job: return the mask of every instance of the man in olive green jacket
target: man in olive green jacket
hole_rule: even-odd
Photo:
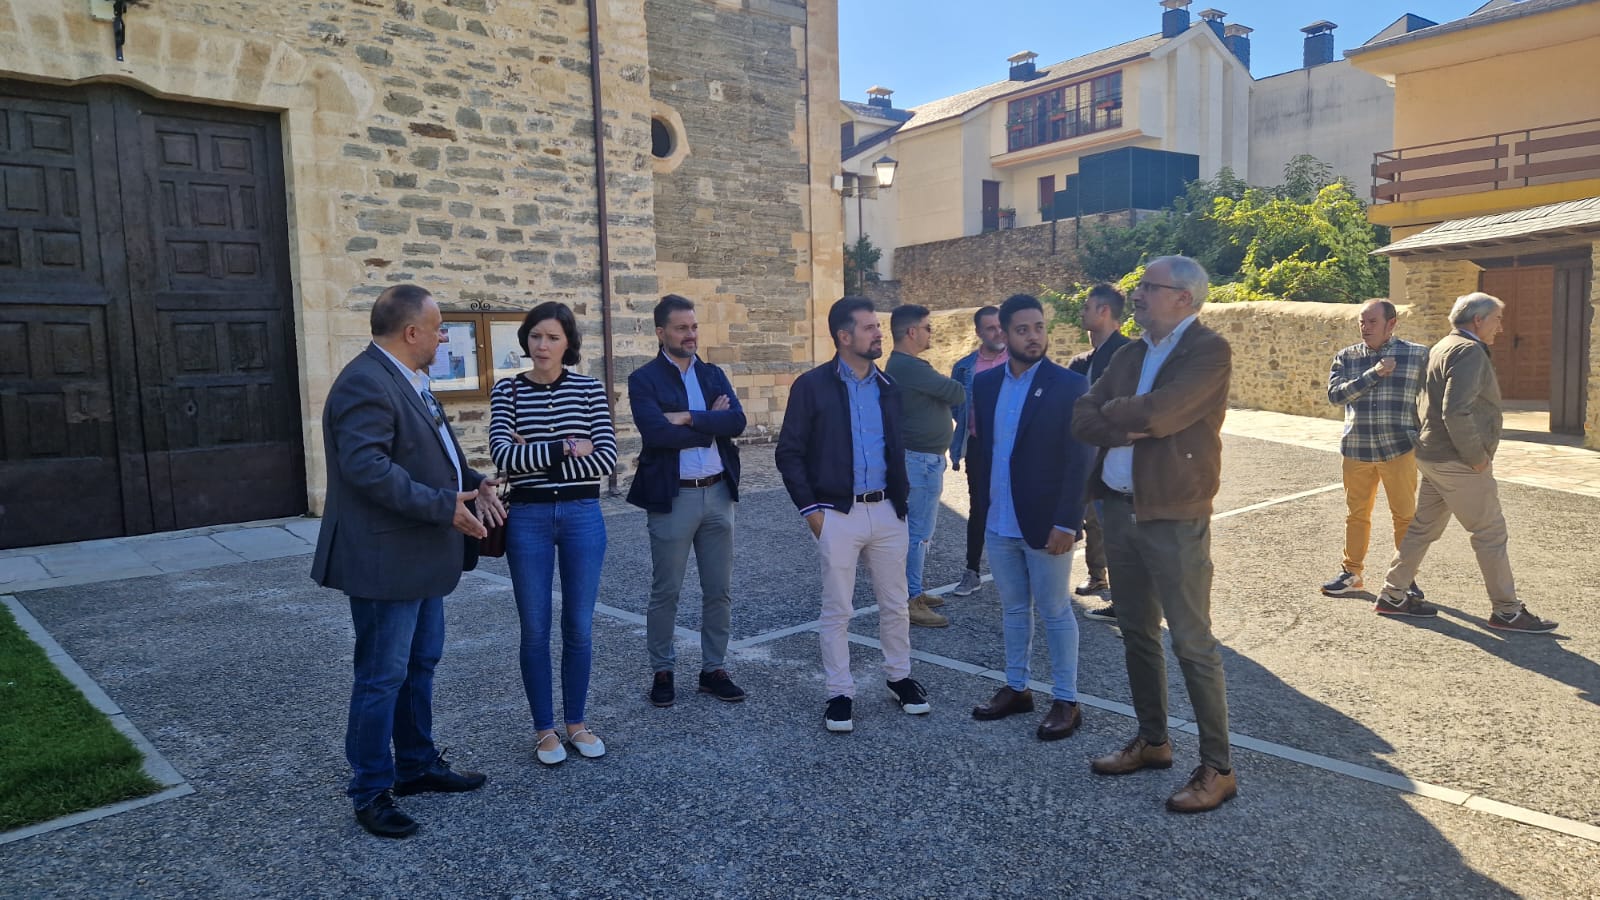
[[[1491,465],[1502,431],[1501,394],[1488,349],[1501,329],[1504,303],[1489,294],[1476,292],[1458,298],[1449,316],[1454,330],[1430,349],[1424,384],[1425,407],[1417,451],[1420,482],[1417,510],[1390,566],[1375,612],[1387,616],[1434,617],[1438,608],[1407,594],[1427,549],[1441,536],[1453,514],[1468,532],[1493,606],[1487,625],[1498,630],[1531,633],[1551,633],[1559,624],[1533,615],[1518,597],[1507,551],[1507,530]]]

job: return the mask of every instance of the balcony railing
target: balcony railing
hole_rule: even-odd
[[[1378,204],[1559,182],[1600,176],[1600,118],[1387,151],[1374,154],[1372,198]]]

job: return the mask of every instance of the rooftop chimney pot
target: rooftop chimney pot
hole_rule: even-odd
[[[1183,34],[1188,28],[1190,24],[1190,14],[1188,8],[1192,0],[1161,0],[1160,5],[1166,10],[1162,17],[1162,37],[1168,39],[1175,38]]]
[[[1244,65],[1248,71],[1250,65],[1250,41],[1249,36],[1254,29],[1238,24],[1227,24],[1224,29],[1224,42],[1227,47]]]
[[[1034,61],[1037,57],[1036,53],[1025,50],[1010,56],[1007,60],[1010,64],[1009,80],[1014,81],[1027,81],[1036,77],[1036,65]]]
[[[1303,60],[1305,68],[1332,63],[1334,59],[1334,39],[1333,32],[1337,25],[1327,20],[1320,20],[1299,30],[1306,34]]]

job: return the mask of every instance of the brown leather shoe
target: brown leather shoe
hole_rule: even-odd
[[[946,627],[949,623],[948,618],[930,609],[920,595],[908,602],[908,617],[911,625],[923,627]]]
[[[974,719],[985,721],[998,720],[1017,713],[1034,711],[1033,695],[1030,690],[1016,691],[1007,686],[1002,686],[988,702],[974,708],[972,714]]]
[[[917,597],[913,598],[913,602],[920,600],[924,605],[930,609],[938,608],[946,604],[943,597],[924,592]]]
[[[1212,810],[1237,795],[1237,781],[1234,771],[1224,774],[1209,765],[1202,764],[1194,770],[1187,784],[1171,796],[1167,802],[1167,808],[1171,811],[1181,813],[1198,813]]]
[[[1127,774],[1147,768],[1167,769],[1171,767],[1173,761],[1170,741],[1157,745],[1151,745],[1142,736],[1136,738],[1120,750],[1093,760],[1091,767],[1095,773],[1107,775],[1118,775]]]
[[[1069,737],[1082,723],[1081,707],[1077,704],[1059,700],[1054,700],[1048,712],[1038,727],[1036,734],[1040,741],[1054,741]]]

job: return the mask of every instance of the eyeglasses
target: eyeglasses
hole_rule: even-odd
[[[1158,283],[1141,280],[1135,287],[1134,290],[1141,292],[1156,288],[1163,288],[1178,291],[1185,291],[1187,288],[1169,284]]]

